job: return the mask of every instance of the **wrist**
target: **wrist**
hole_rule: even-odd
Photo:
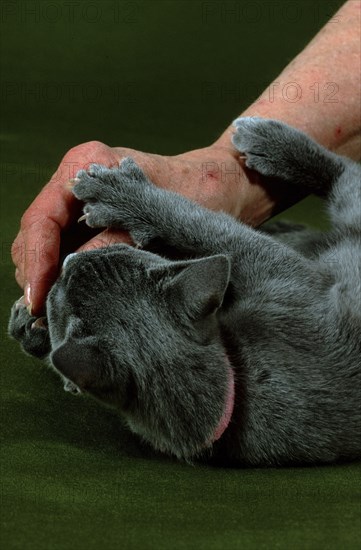
[[[238,199],[239,204],[237,217],[247,224],[254,226],[258,226],[273,216],[286,209],[307,196],[302,190],[298,190],[280,181],[272,181],[253,170],[247,168],[245,164],[245,159],[241,152],[236,149],[232,143],[232,136],[234,132],[234,128],[231,124],[213,145],[214,148],[226,148],[231,149],[231,153],[240,165],[244,175]],[[262,116],[262,113],[252,106],[240,116]],[[271,116],[265,114],[264,118],[278,118],[275,114]]]
[[[234,128],[231,124],[226,130],[210,147],[214,150],[222,150],[227,151],[229,156],[234,162],[238,164],[241,175],[238,188],[238,193],[235,201],[236,207],[234,215],[245,223],[254,226],[260,225],[271,217],[276,214],[279,208],[280,198],[269,185],[266,179],[255,171],[247,168],[245,164],[245,159],[241,152],[236,149],[232,142],[232,137],[234,133]]]
[[[241,215],[242,196],[248,185],[247,177],[243,169],[243,164],[231,142],[223,145],[214,144],[200,149],[190,151],[170,158],[170,187],[206,207],[213,210],[221,210],[237,217]]]

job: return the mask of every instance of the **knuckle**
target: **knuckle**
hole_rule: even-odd
[[[11,246],[11,256],[14,264],[17,265],[22,262],[21,261],[23,245],[23,241],[18,236],[14,241]]]
[[[38,224],[40,227],[46,218],[46,216],[30,206],[23,215],[21,219],[20,225],[21,231],[25,233],[31,228]]]
[[[70,149],[63,158],[57,171],[54,175],[52,179],[62,181],[74,177],[77,171],[88,166],[90,163],[105,162],[111,155],[111,148],[103,143],[95,140],[94,140],[76,146]]]
[[[86,142],[78,145],[70,149],[65,155],[63,160],[71,159],[75,157],[78,159],[79,155],[86,156],[90,156],[104,152],[108,148],[105,144],[101,142],[96,140],[91,140],[93,141]]]

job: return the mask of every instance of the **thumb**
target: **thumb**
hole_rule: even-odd
[[[111,229],[106,229],[92,238],[76,250],[76,252],[80,252],[85,251],[108,247],[119,243],[123,243],[131,245],[134,245],[129,233],[125,231],[121,230]]]

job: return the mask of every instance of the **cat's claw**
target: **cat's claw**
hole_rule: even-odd
[[[67,183],[67,185],[71,190],[75,184],[76,185],[80,181],[79,178],[75,177],[74,178],[70,178]]]
[[[82,221],[86,221],[88,216],[88,213],[83,214],[80,218],[79,216],[79,219],[77,221],[79,224]]]
[[[46,320],[46,318],[44,317],[38,317],[31,325],[31,329],[47,329]]]
[[[86,170],[80,170],[75,177],[77,181],[72,190],[75,197],[85,203],[83,214],[77,222],[85,221],[89,227],[118,227],[132,231],[132,223],[140,212],[142,217],[137,220],[137,230],[140,222],[144,221],[143,210],[144,199],[142,189],[142,185],[148,188],[153,186],[141,169],[129,156],[122,160],[118,167],[108,168],[98,164],[93,164]]]

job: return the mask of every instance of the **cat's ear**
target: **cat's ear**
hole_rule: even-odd
[[[191,318],[198,319],[206,317],[216,311],[221,305],[229,282],[230,274],[230,262],[226,255],[215,255],[209,257],[181,262],[175,262],[168,267],[167,272],[167,276],[164,288],[168,295],[170,304],[174,303],[177,307],[181,307]]]
[[[84,390],[97,386],[101,377],[102,365],[104,358],[104,354],[93,340],[89,338],[77,339],[69,337],[62,345],[52,352],[50,358],[52,363],[57,370],[81,389]]]

